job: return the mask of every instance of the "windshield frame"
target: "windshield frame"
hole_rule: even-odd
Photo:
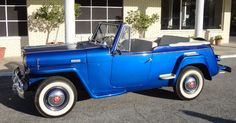
[[[101,26],[103,25],[107,25],[110,26],[108,25],[117,26],[117,30],[115,36],[111,45],[112,46],[107,46],[108,48],[112,48],[112,50],[115,43],[117,40],[120,30],[122,26],[121,25],[123,24],[118,23],[114,23],[104,22],[100,22],[96,28],[96,29],[93,34],[90,40],[88,41],[91,43],[92,43],[96,45],[100,45],[104,46],[105,45],[100,42],[97,42],[96,39],[95,39],[99,31]]]

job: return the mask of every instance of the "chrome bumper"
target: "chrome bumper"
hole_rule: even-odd
[[[23,75],[22,77],[20,69],[19,67],[15,69],[12,76],[13,84],[12,88],[13,92],[17,93],[19,96],[20,97],[24,99],[24,95],[26,90],[27,90],[28,86],[27,82],[26,82],[22,79]]]
[[[231,67],[226,66],[224,65],[218,64],[219,71],[224,73],[225,72],[232,72],[232,71]]]

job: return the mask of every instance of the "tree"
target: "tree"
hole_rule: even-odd
[[[129,24],[135,29],[138,31],[139,35],[140,38],[144,38],[145,37],[145,33],[150,26],[159,20],[159,16],[157,14],[153,14],[150,16],[145,14],[145,13],[138,10],[136,11],[130,11],[129,10],[128,15],[125,19],[125,21]]]
[[[50,33],[60,26],[64,21],[64,7],[61,5],[57,5],[55,1],[53,0],[48,0],[48,2],[43,4],[44,5],[35,11],[37,12],[33,12],[28,18],[28,26],[30,31],[33,31],[38,32],[36,31],[47,33],[46,42],[47,44],[49,40]],[[79,4],[75,4],[75,16],[77,17],[79,16],[81,12],[80,10],[80,6]]]

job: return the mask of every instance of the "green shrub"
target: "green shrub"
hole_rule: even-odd
[[[222,40],[223,39],[221,35],[217,35],[216,37],[215,35],[215,40]]]
[[[136,11],[130,11],[129,10],[128,15],[125,19],[125,21],[129,24],[135,29],[137,30],[140,36],[140,37],[144,38],[145,34],[145,30],[146,32],[148,28],[153,24],[159,20],[159,16],[157,14],[153,14],[150,16],[145,14],[145,13],[138,10]]]
[[[30,31],[33,31],[38,32],[36,31],[47,33],[46,43],[48,43],[50,33],[61,25],[64,21],[64,7],[63,5],[59,5],[53,0],[48,0],[48,2],[44,3],[43,6],[36,10],[36,12],[33,12],[28,18],[28,26]],[[75,16],[77,17],[79,16],[81,12],[80,10],[80,6],[79,4],[75,4]]]

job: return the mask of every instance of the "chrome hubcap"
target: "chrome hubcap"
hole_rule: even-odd
[[[192,75],[187,77],[186,78],[184,81],[184,86],[185,92],[191,94],[195,92],[197,91],[195,90],[197,90],[199,85],[199,81],[196,76]]]
[[[44,99],[44,103],[48,109],[55,111],[57,111],[63,109],[68,103],[69,98],[68,93],[65,89],[57,87],[58,88],[53,88],[49,90],[46,94]]]

